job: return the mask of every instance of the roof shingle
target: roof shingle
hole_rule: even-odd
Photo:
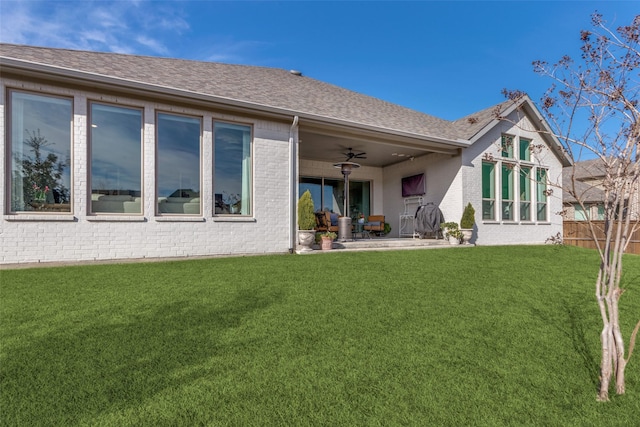
[[[454,122],[445,120],[314,79],[293,74],[283,69],[166,58],[4,44],[0,44],[0,57],[13,59],[122,79],[127,81],[154,85],[211,96],[220,97],[272,108],[278,108],[297,114],[305,114],[428,137],[435,137],[456,140],[467,140],[493,119],[495,106]],[[479,119],[469,121],[470,116]]]

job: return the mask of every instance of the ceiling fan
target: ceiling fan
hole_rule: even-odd
[[[346,161],[349,162],[353,160],[354,159],[366,159],[366,152],[354,153],[352,149],[353,148],[347,148],[348,152],[342,154],[346,156]]]

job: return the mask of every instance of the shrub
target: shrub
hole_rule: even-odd
[[[316,223],[314,211],[314,204],[309,190],[306,190],[300,198],[298,204],[298,226],[300,230],[313,230]]]
[[[464,210],[460,223],[460,229],[472,229],[475,223],[475,210],[470,202]]]

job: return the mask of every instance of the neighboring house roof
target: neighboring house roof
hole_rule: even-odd
[[[568,203],[577,203],[576,196],[584,202],[603,202],[605,194],[601,186],[606,173],[606,165],[602,158],[596,158],[588,160],[574,163],[574,166],[563,168],[563,202]],[[618,161],[611,159],[613,166]]]
[[[577,203],[579,198],[584,203],[595,203],[604,201],[604,190],[581,181],[575,180],[572,185],[571,181],[570,172],[566,173],[566,169],[571,169],[566,167],[563,171],[563,203]],[[578,198],[574,197],[574,194],[578,196]]]
[[[496,113],[505,114],[523,106],[539,116],[537,110],[529,98],[525,97],[517,102],[507,101],[455,121],[448,121],[372,97],[281,69],[178,59],[5,44],[0,44],[0,64],[5,69],[13,69],[22,72],[46,73],[71,80],[76,84],[85,84],[100,81],[114,88],[144,90],[184,97],[191,97],[270,113],[295,115],[306,118],[387,132],[441,142],[459,147],[467,146],[497,123]],[[551,143],[557,155],[569,164],[559,147],[558,141],[552,138]]]
[[[563,203],[577,203],[580,199],[583,203],[604,202],[604,190],[594,185],[584,182],[586,180],[592,180],[596,178],[604,177],[604,165],[600,158],[574,163],[572,166],[563,168]]]

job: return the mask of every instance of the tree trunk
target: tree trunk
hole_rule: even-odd
[[[602,353],[600,375],[600,387],[598,397],[598,401],[608,401],[609,397],[608,392],[611,378],[613,371],[612,367],[611,346],[611,341],[610,324],[606,323],[601,333],[601,343]]]

